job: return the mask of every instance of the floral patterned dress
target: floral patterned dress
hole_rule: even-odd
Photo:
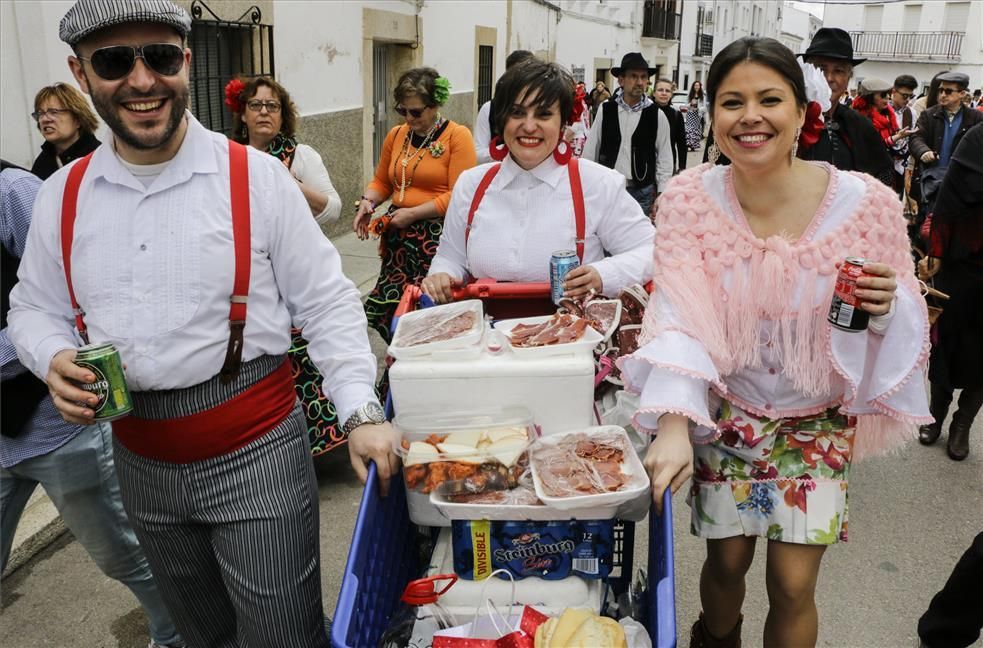
[[[693,509],[691,529],[694,534],[706,538],[724,538],[739,535],[752,535],[785,542],[826,545],[847,540],[847,485],[856,419],[843,415],[835,407],[816,415],[795,418],[771,419],[751,414],[726,401],[722,401],[717,414],[717,425],[721,435],[714,443],[694,446],[694,475],[689,501]]]

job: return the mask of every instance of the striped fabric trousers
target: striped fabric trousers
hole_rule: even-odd
[[[306,435],[306,422],[298,402],[289,416],[269,433],[226,455],[186,464],[159,461],[136,455],[116,441],[114,449],[124,505],[152,568],[159,589],[178,628],[190,648],[323,648],[329,645],[325,631],[320,584],[318,491]],[[187,389],[134,393],[134,414],[145,419],[175,418],[199,412],[232,398],[277,368],[284,358],[265,356],[243,364],[238,378],[232,385],[222,385],[217,378]]]

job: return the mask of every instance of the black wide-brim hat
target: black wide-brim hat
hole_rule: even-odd
[[[866,58],[854,58],[854,53],[851,36],[843,29],[823,27],[817,31],[806,51],[798,55],[805,59],[811,57],[822,57],[848,61],[855,66],[865,62]]]
[[[624,56],[620,66],[611,68],[611,74],[616,77],[620,76],[627,70],[647,70],[648,75],[652,76],[656,74],[658,70],[649,66],[648,62],[644,58],[640,52],[630,52]]]

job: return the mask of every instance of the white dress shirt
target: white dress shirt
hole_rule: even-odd
[[[666,189],[673,172],[673,158],[670,125],[664,113],[658,109],[657,114],[658,123],[655,150],[656,167],[655,178],[656,193],[660,193]],[[614,169],[630,181],[633,177],[631,166],[631,139],[640,120],[641,112],[630,111],[619,105],[618,114],[621,137],[620,146]],[[598,161],[604,111],[602,106],[597,112],[589,132],[581,155],[582,159]]]
[[[492,165],[485,164],[465,172],[458,178],[444,221],[444,230],[429,274],[444,272],[459,280],[470,277],[522,282],[544,282],[549,280],[549,263],[552,252],[559,250],[575,250],[575,219],[567,166],[556,164],[552,155],[532,170],[525,171],[507,155],[499,172],[488,187],[473,220],[470,237],[465,248],[465,230],[470,206],[478,184]],[[625,178],[618,173],[588,160],[579,160],[585,206],[585,240],[584,263],[593,266],[601,276],[604,294],[613,295],[628,285],[647,282],[652,275],[654,228],[637,203],[625,190]]]
[[[491,137],[491,130],[489,120],[489,115],[491,107],[491,101],[487,101],[480,107],[475,122],[473,132],[473,140],[477,157],[477,164],[480,165],[491,161],[492,159],[490,155],[489,148]]]
[[[135,391],[174,389],[195,385],[216,376],[223,363],[229,337],[228,315],[235,267],[230,205],[228,139],[206,129],[187,112],[188,130],[177,154],[147,189],[124,167],[110,143],[96,149],[80,189],[72,255],[72,281],[93,343],[113,342],[127,366],[127,383]],[[368,343],[365,318],[356,287],[343,275],[339,254],[320,231],[301,192],[281,161],[248,146],[251,221],[251,275],[242,360],[287,353],[291,325],[303,329],[311,358],[324,377],[323,390],[335,403],[342,422],[359,406],[374,399],[376,362]],[[44,183],[37,197],[19,281],[11,295],[9,333],[25,366],[43,378],[55,353],[79,346],[62,264],[60,226],[62,196],[68,173],[66,166]]]
[[[292,164],[291,171],[300,181],[328,197],[327,205],[319,214],[315,215],[315,221],[320,225],[336,221],[342,213],[342,203],[340,195],[334,187],[320,154],[310,146],[303,144],[297,144]]]

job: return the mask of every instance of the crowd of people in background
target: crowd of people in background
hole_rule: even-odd
[[[744,584],[758,536],[768,543],[766,640],[773,645],[813,645],[819,628],[814,592],[825,547],[847,538],[847,483],[851,460],[896,446],[915,423],[924,446],[938,442],[955,398],[945,451],[956,462],[970,455],[969,431],[983,404],[983,103],[964,72],[940,71],[920,98],[915,77],[852,79],[859,64],[846,31],[823,27],[798,56],[773,39],[740,38],[715,57],[706,81],[689,85],[684,112],[671,103],[678,86],[633,51],[610,71],[618,87],[576,81],[565,68],[520,49],[510,54],[491,100],[480,107],[473,130],[447,117],[451,82],[432,66],[407,69],[393,87],[394,110],[403,120],[386,134],[373,177],[348,213],[357,238],[377,240],[382,269],[363,304],[319,226],[341,219],[345,207],[321,155],[298,137],[298,111],[287,88],[269,77],[231,79],[225,93],[234,124],[230,138],[206,130],[187,109],[188,13],[168,2],[136,0],[125,15],[111,15],[97,0],[79,0],[62,21],[60,38],[74,49],[69,68],[110,129],[113,146],[99,146],[97,118],[83,94],[63,82],[39,90],[31,116],[45,141],[30,173],[3,163],[3,416],[2,567],[29,494],[40,483],[101,569],[129,586],[149,614],[153,647],[231,645],[238,638],[261,645],[326,646],[319,580],[317,493],[310,456],[344,443],[361,480],[374,460],[384,481],[396,472],[390,429],[382,413],[368,327],[388,342],[394,311],[407,286],[416,285],[440,303],[468,280],[545,281],[551,252],[575,242],[581,263],[565,280],[566,297],[579,299],[656,281],[640,350],[622,360],[625,382],[642,400],[635,424],[655,435],[645,460],[657,495],[693,477],[693,532],[708,541],[700,588],[704,611],[692,628],[692,646],[740,646]],[[95,423],[91,394],[76,387],[91,377],[73,361],[84,316],[95,339],[114,340],[126,356],[140,425]],[[839,336],[827,353],[820,302],[840,261],[821,252],[832,245],[870,256],[860,287],[877,345]],[[927,646],[969,645],[980,633],[967,609],[983,562],[979,537],[922,619],[918,629]],[[810,451],[796,434],[821,429],[829,460],[807,468],[778,461],[778,454]],[[68,463],[78,478],[102,487],[84,498],[53,476]],[[874,407],[882,427],[876,436],[838,406]],[[167,421],[200,421],[222,410],[191,440]],[[686,159],[706,138],[705,164],[691,170]],[[90,217],[63,231],[59,218],[77,209]],[[865,372],[861,359],[868,355],[894,372]],[[213,259],[214,246],[235,249],[235,263]],[[159,251],[141,227],[177,244]],[[928,362],[930,402],[916,376]],[[133,214],[140,224],[112,225],[119,213]],[[922,295],[929,288],[936,299],[931,321]],[[206,479],[215,491],[188,486]]]

